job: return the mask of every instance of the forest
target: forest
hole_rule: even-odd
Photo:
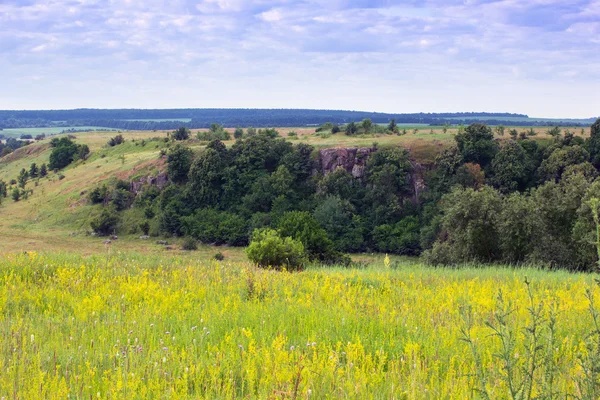
[[[495,125],[501,124],[510,125],[516,122],[523,126],[535,126],[554,125],[559,121],[547,121],[539,119],[529,119],[528,115],[505,113],[384,113],[336,110],[280,109],[111,109],[78,109],[70,110],[0,110],[0,129],[23,128],[89,126],[128,130],[153,130],[176,129],[183,125],[190,129],[207,128],[215,122],[225,126],[258,127],[294,127],[323,124],[328,121],[334,123],[343,124],[368,118],[374,122],[386,124],[393,119],[400,124],[414,124],[437,125],[482,122]],[[563,123],[571,126],[590,125],[587,121],[567,121]]]
[[[103,211],[92,222],[92,229],[99,234],[112,234],[118,227],[123,214],[131,209],[140,210],[139,231],[152,235],[182,236],[208,244],[246,246],[256,237],[274,239],[273,235],[301,242],[306,261],[330,264],[349,263],[346,253],[377,252],[414,256],[421,255],[432,265],[450,265],[467,262],[521,264],[537,264],[579,270],[592,270],[598,263],[595,199],[600,198],[600,123],[598,119],[591,128],[591,137],[585,138],[568,129],[552,128],[550,140],[538,140],[524,133],[499,140],[489,126],[477,122],[461,129],[453,146],[440,152],[433,165],[423,168],[413,162],[409,151],[400,147],[371,148],[364,158],[364,173],[357,177],[342,167],[325,174],[319,167],[318,153],[312,146],[283,139],[275,129],[237,131],[235,144],[227,148],[222,141],[229,135],[214,124],[213,130],[201,134],[207,145],[197,152],[186,145],[190,133],[184,126],[171,134],[168,148],[160,152],[167,164],[168,184],[161,188],[148,184],[137,195],[131,192],[131,182],[119,181],[97,187],[88,194],[92,204],[100,204]],[[414,184],[416,168],[421,168],[424,190],[415,197]],[[121,136],[108,145],[117,146],[124,142]]]

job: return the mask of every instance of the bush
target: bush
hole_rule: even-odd
[[[180,128],[173,132],[171,137],[175,140],[180,141],[189,139],[190,133],[189,129],[185,127],[180,127]]]
[[[225,258],[225,256],[220,252],[216,253],[213,257],[215,260],[219,261],[223,261]]]
[[[408,217],[394,224],[382,225],[375,228],[373,234],[373,240],[378,251],[383,252],[387,252],[404,255],[414,256],[420,254],[420,225],[417,217]]]
[[[107,144],[109,145],[107,146],[113,147],[121,144],[125,142],[125,141],[124,137],[120,134],[110,139]]]
[[[144,235],[148,235],[150,230],[150,225],[148,221],[145,221],[139,224],[140,229]]]
[[[102,185],[104,186],[94,188],[89,194],[88,197],[90,201],[92,204],[96,204],[103,203],[108,195],[108,189],[106,185]]]
[[[98,234],[102,236],[106,236],[114,232],[116,228],[119,221],[119,217],[118,213],[113,209],[105,206],[99,216],[93,219],[90,223],[91,229]]]
[[[241,127],[237,127],[235,130],[233,135],[235,139],[241,139],[244,135],[244,131]]]
[[[182,245],[182,249],[185,250],[192,251],[197,250],[198,247],[197,242],[194,238],[188,236],[188,237],[185,238]]]
[[[251,244],[246,248],[245,252],[250,261],[263,268],[267,268],[271,267],[277,269],[284,268],[290,271],[301,270],[304,266],[306,259],[302,243],[289,237],[282,238],[275,230],[266,228],[253,231]]]
[[[182,218],[185,233],[199,240],[204,243],[227,244],[237,246],[246,244],[248,240],[247,224],[245,219],[235,214],[226,212],[222,212],[212,209],[199,209],[193,215]]]

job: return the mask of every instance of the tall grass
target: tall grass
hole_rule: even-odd
[[[592,276],[529,269],[473,268],[458,270],[431,269],[408,264],[351,270],[314,268],[295,274],[260,270],[248,265],[197,261],[193,257],[145,256],[127,253],[98,255],[88,257],[30,254],[6,256],[0,263],[0,397],[11,398],[333,398],[364,398],[459,399],[479,397],[500,398],[532,398],[551,393],[554,398],[587,398],[597,390],[599,368],[598,295]]]

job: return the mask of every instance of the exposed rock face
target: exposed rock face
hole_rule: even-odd
[[[361,179],[365,176],[366,163],[370,155],[378,149],[372,148],[328,148],[319,151],[320,170],[325,176],[340,167],[351,173],[354,178]],[[426,188],[424,177],[426,169],[423,165],[412,161],[413,170],[408,178],[413,189],[413,193],[411,197],[412,201],[419,202],[420,195]]]
[[[419,197],[422,192],[425,191],[426,187],[424,177],[426,170],[424,166],[420,164],[415,162],[411,162],[413,169],[409,177],[411,185],[413,186],[413,192],[412,201],[418,203],[419,201]]]
[[[326,149],[320,150],[320,156],[321,172],[326,175],[334,171],[339,167],[343,168],[350,173],[351,173],[354,178],[360,178],[364,177],[366,161],[369,155],[377,149],[371,148],[330,148]]]
[[[130,191],[136,194],[136,195],[140,193],[145,185],[151,186],[155,186],[159,189],[163,189],[168,182],[168,178],[166,173],[160,173],[156,176],[151,176],[143,177],[136,181],[132,181],[130,185]]]

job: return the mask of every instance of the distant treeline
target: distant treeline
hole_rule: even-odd
[[[319,125],[328,122],[343,124],[368,118],[375,123],[387,123],[393,119],[400,124],[425,124],[429,125],[458,124],[468,124],[476,122],[484,122],[491,124],[534,126],[556,125],[556,122],[533,120],[527,122],[528,115],[505,113],[428,113],[394,114],[370,112],[334,110],[278,109],[78,109],[74,110],[24,110],[18,111],[0,110],[0,129],[19,128],[84,126],[99,126],[108,128],[128,130],[169,130],[183,126],[194,129],[207,128],[215,122],[228,127],[289,127]],[[564,125],[576,126],[589,125],[566,120]],[[515,121],[515,118],[523,118],[523,121]]]

